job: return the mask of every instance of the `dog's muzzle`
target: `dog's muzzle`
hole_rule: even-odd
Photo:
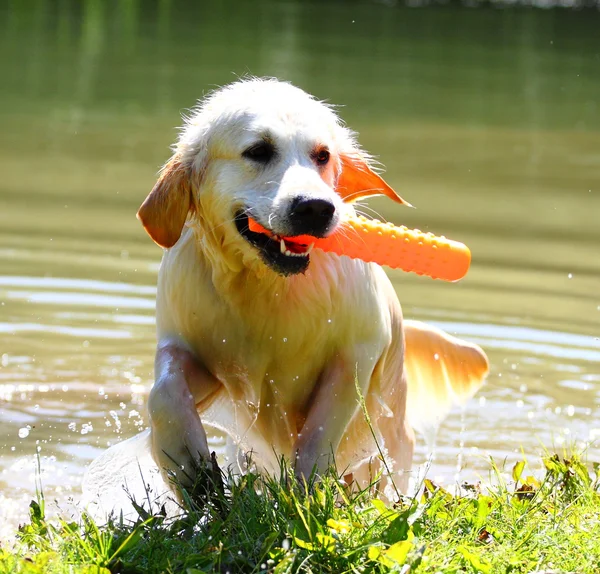
[[[245,211],[238,211],[234,219],[237,230],[244,239],[257,249],[260,256],[265,263],[276,272],[283,275],[292,275],[305,272],[310,262],[310,253],[314,244],[297,243],[288,238],[283,238],[275,234],[260,233],[251,231],[248,224],[248,216]]]

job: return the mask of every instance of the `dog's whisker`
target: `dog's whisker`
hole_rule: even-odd
[[[366,204],[355,204],[355,210],[358,214],[369,218],[369,214],[361,210],[369,210],[372,214],[376,216],[376,218],[383,222],[387,222],[387,219],[380,213]]]
[[[345,195],[345,199],[346,201],[350,200],[355,197],[363,195],[366,193],[370,193],[373,192],[373,194],[378,194],[376,193],[381,192],[384,190],[381,188],[369,188],[365,189],[362,189],[353,193],[351,193],[347,195]]]
[[[371,210],[371,214],[366,211],[360,210],[356,210],[357,215],[358,215],[367,219],[375,219],[383,223],[387,223],[387,219],[381,214],[375,210]]]
[[[349,240],[353,235],[352,239],[353,241],[357,240],[362,243],[365,243],[365,239],[355,228],[342,224],[336,232],[336,238],[341,246],[343,244],[342,237]]]

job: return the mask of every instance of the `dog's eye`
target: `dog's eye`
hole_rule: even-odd
[[[275,150],[274,145],[268,142],[264,141],[255,144],[246,149],[242,154],[242,156],[253,161],[260,163],[266,164],[275,156]]]
[[[330,152],[326,149],[322,149],[318,150],[314,155],[314,159],[316,163],[320,166],[323,166],[327,164],[330,158]]]

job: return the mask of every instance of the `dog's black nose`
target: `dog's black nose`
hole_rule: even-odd
[[[335,206],[329,200],[301,197],[297,197],[293,199],[290,208],[290,222],[292,229],[294,235],[301,235],[305,234],[317,237],[322,237],[329,231],[335,212]]]

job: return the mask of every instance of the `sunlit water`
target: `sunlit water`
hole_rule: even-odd
[[[387,178],[418,210],[401,210],[380,199],[369,204],[381,217],[462,240],[473,249],[473,267],[463,283],[452,285],[390,272],[407,317],[426,320],[484,346],[493,368],[485,386],[463,411],[456,409],[440,429],[431,477],[448,482],[487,475],[489,455],[508,465],[524,452],[534,460],[543,447],[587,446],[591,460],[598,457],[600,378],[600,54],[599,13],[520,10],[411,9],[384,4],[238,3],[235,10],[191,8],[184,3],[163,1],[145,13],[141,3],[88,1],[80,3],[18,2],[0,8],[0,43],[4,67],[0,106],[0,506],[3,537],[22,519],[34,491],[38,452],[45,497],[65,507],[78,496],[84,468],[102,449],[147,427],[145,402],[152,380],[155,284],[160,254],[134,217],[174,139],[180,112],[213,85],[225,83],[246,72],[289,79],[318,96],[340,104],[343,117],[361,133],[361,143],[387,165]],[[416,462],[424,463],[428,451],[421,439]]]

